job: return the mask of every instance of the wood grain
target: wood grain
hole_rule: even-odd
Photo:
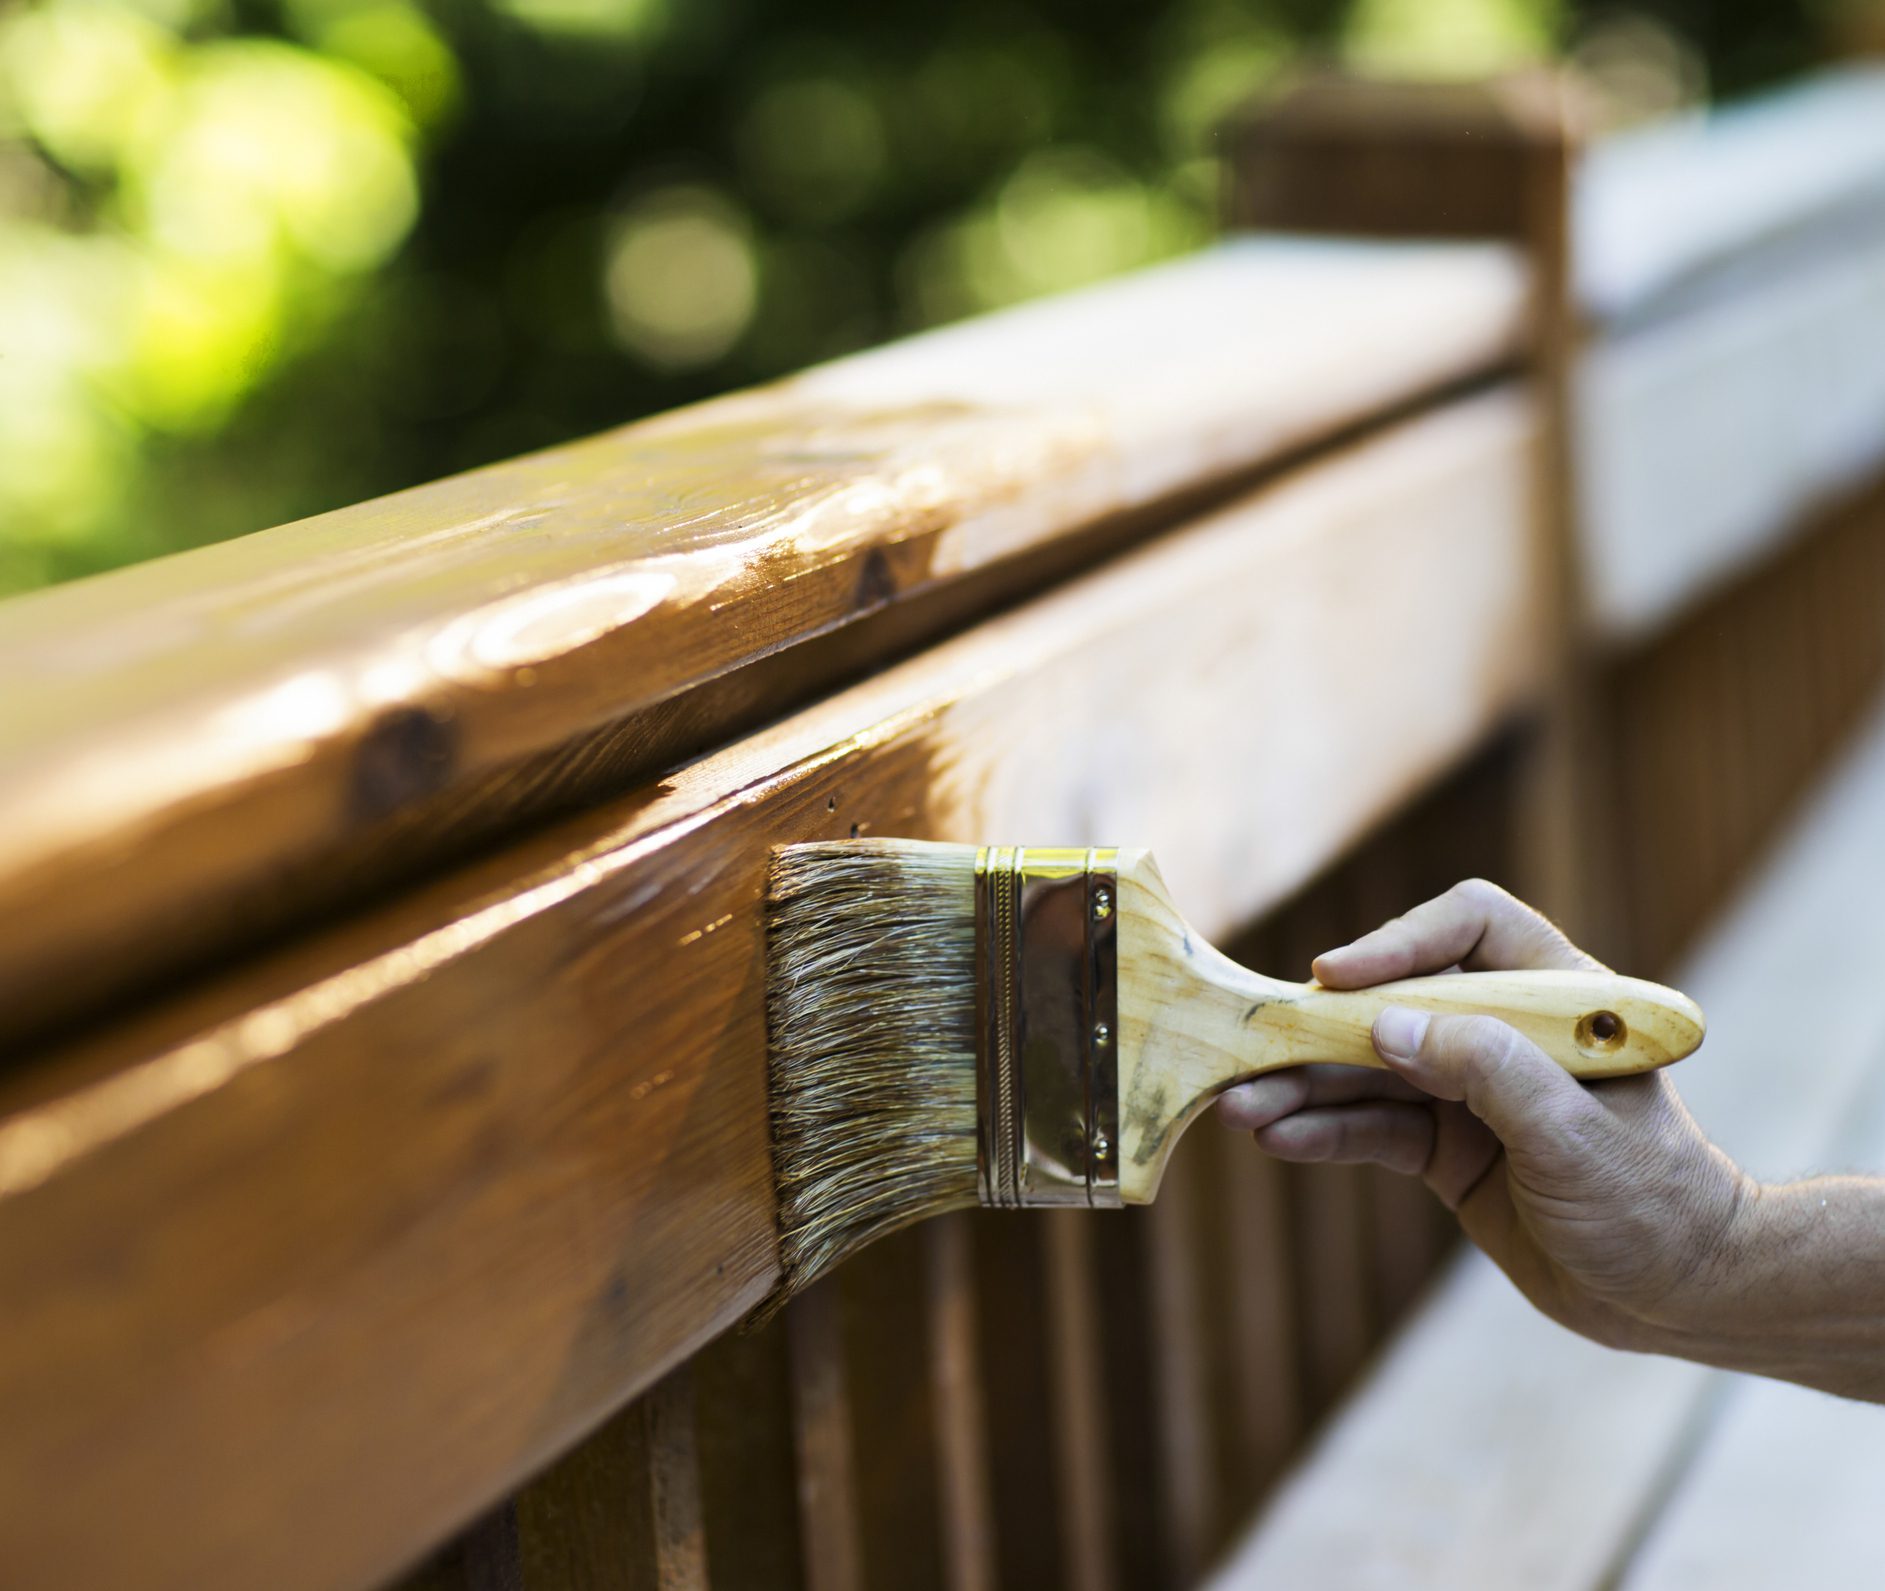
[[[709,1583],[707,1545],[703,1528],[693,1372],[686,1366],[675,1370],[521,1491],[515,1505],[519,1591],[704,1591]]]
[[[981,1404],[982,1380],[975,1331],[975,1290],[971,1227],[965,1211],[928,1222],[922,1237],[927,1270],[925,1291],[930,1321],[929,1359],[931,1396],[934,1405],[944,1584],[952,1591],[990,1591],[996,1582],[986,1420]]]
[[[860,1585],[890,1591],[944,1591],[948,1549],[943,1512],[941,1413],[935,1399],[931,1337],[933,1329],[926,1231],[903,1231],[859,1254],[838,1276],[843,1306],[843,1353],[861,1556]]]
[[[1113,1439],[1101,1373],[1099,1333],[1105,1295],[1098,1285],[1093,1259],[1094,1232],[1081,1211],[1045,1211],[1042,1234],[1045,1275],[1045,1315],[1053,1487],[1057,1510],[1056,1529],[1065,1565],[1064,1584],[1072,1591],[1113,1591],[1119,1582],[1110,1542],[1109,1452]]]
[[[778,1319],[762,1330],[729,1332],[689,1359],[688,1373],[694,1385],[702,1510],[711,1583],[725,1591],[748,1586],[800,1591],[804,1583],[789,1352],[785,1319]]]
[[[1150,834],[1199,928],[1218,933],[1278,899],[1485,735],[1524,696],[1530,676],[1532,569],[1517,523],[1530,430],[1523,405],[1498,393],[1415,422],[693,765],[643,791],[6,1081],[0,1108],[0,1432],[0,1540],[14,1585],[93,1584],[315,1586],[384,1576],[509,1488],[758,1302],[776,1278],[764,1063],[759,895],[769,846],[856,831],[965,841],[1012,833],[1080,844]],[[1446,623],[1436,627],[1420,590],[1444,592]]]
[[[1519,337],[1523,287],[1510,257],[1490,248],[1239,242],[1140,276],[858,356],[779,384],[315,519],[16,600],[0,609],[0,677],[26,682],[0,710],[0,1038],[99,1016],[100,1004],[462,854],[542,814],[617,793],[830,681],[830,661],[807,677],[796,647],[1089,530],[1263,465],[1444,385],[1482,375],[1509,355]]]
[[[794,1300],[785,1318],[790,1360],[804,1580],[808,1591],[860,1591],[865,1584],[858,1500],[857,1458],[852,1436],[850,1390],[846,1374],[838,1278],[833,1275]]]
[[[1002,1586],[1066,1586],[1075,1578],[1060,1525],[1054,1405],[1047,1244],[1050,1225],[1013,1210],[977,1210],[967,1217],[975,1233],[977,1340],[988,1441],[988,1480],[995,1537],[996,1583]]]

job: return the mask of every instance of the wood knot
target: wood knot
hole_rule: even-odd
[[[871,548],[863,560],[853,600],[854,609],[859,613],[868,612],[886,605],[897,595],[897,582],[886,550],[881,546]]]
[[[378,822],[413,802],[438,792],[449,782],[457,761],[458,732],[449,716],[424,707],[407,705],[382,714],[366,732],[355,755],[349,808],[356,823]]]

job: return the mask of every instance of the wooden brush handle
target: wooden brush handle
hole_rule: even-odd
[[[1531,971],[1441,974],[1346,992],[1274,979],[1237,965],[1190,931],[1146,852],[1119,851],[1118,997],[1119,1191],[1123,1203],[1144,1203],[1152,1197],[1173,1143],[1187,1124],[1222,1090],[1270,1070],[1318,1061],[1381,1068],[1371,1037],[1372,1023],[1386,1005],[1401,1005],[1440,1014],[1487,1015],[1508,1022],[1578,1078],[1597,1079],[1646,1072],[1686,1056],[1700,1044],[1704,1030],[1701,1010],[1675,990],[1606,972]]]
[[[1329,990],[1316,984],[1280,986],[1273,1002],[1248,1019],[1244,1045],[1252,1073],[1313,1060],[1380,1066],[1371,1037],[1372,1023],[1384,1007],[1395,1005],[1441,1014],[1491,1016],[1513,1026],[1570,1073],[1586,1080],[1634,1074],[1662,1067],[1693,1052],[1703,1039],[1703,1017],[1694,1003],[1676,991],[1652,983],[1608,973],[1565,971],[1503,971],[1447,974],[1404,980],[1354,991]]]

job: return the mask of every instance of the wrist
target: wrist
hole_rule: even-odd
[[[1705,1345],[1724,1340],[1747,1322],[1749,1305],[1766,1291],[1758,1279],[1771,1259],[1773,1213],[1771,1191],[1710,1145],[1708,1175],[1697,1180],[1708,1191],[1695,1201],[1681,1227],[1680,1250],[1683,1257],[1673,1283],[1636,1315],[1644,1334],[1643,1349],[1706,1358]]]

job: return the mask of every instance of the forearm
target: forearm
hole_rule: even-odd
[[[1752,1184],[1718,1252],[1710,1256],[1682,1321],[1657,1323],[1655,1347],[1718,1366],[1780,1378],[1850,1397],[1885,1403],[1885,1178],[1827,1177],[1794,1184],[1762,1186]]]

